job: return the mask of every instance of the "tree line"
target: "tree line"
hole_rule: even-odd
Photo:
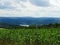
[[[38,29],[43,28],[60,28],[60,24],[59,23],[56,23],[52,24],[41,24],[39,25],[35,24],[29,25],[29,27],[17,25],[13,25],[5,24],[0,24],[0,28],[4,28],[13,29],[17,29],[17,28],[19,29],[23,28],[27,29],[31,28],[30,29],[40,28]]]

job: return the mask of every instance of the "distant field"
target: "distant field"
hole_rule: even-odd
[[[50,28],[46,29],[48,28],[35,29],[6,29],[0,28],[0,45],[60,45],[60,28]]]

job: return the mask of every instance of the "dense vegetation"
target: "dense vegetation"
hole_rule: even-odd
[[[5,24],[2,23],[0,26],[0,45],[60,45],[60,24],[55,23],[55,24],[39,25],[31,25],[28,27],[21,26],[17,25],[13,25]]]
[[[29,27],[17,25],[11,25],[7,23],[0,23],[0,28],[4,28],[11,29],[24,29],[22,28],[28,29],[32,29],[39,28],[37,29],[44,28],[60,28],[60,24],[59,23],[47,24],[39,24],[41,25],[35,24],[29,25]]]
[[[37,29],[39,28],[33,29],[24,29],[26,28],[22,29],[8,29],[0,28],[0,45],[60,45],[60,28],[43,28]]]

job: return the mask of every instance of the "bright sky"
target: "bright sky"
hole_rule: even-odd
[[[0,17],[60,17],[60,0],[0,0]]]

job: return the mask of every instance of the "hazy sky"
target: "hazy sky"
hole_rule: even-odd
[[[0,0],[0,17],[60,17],[60,0]]]

